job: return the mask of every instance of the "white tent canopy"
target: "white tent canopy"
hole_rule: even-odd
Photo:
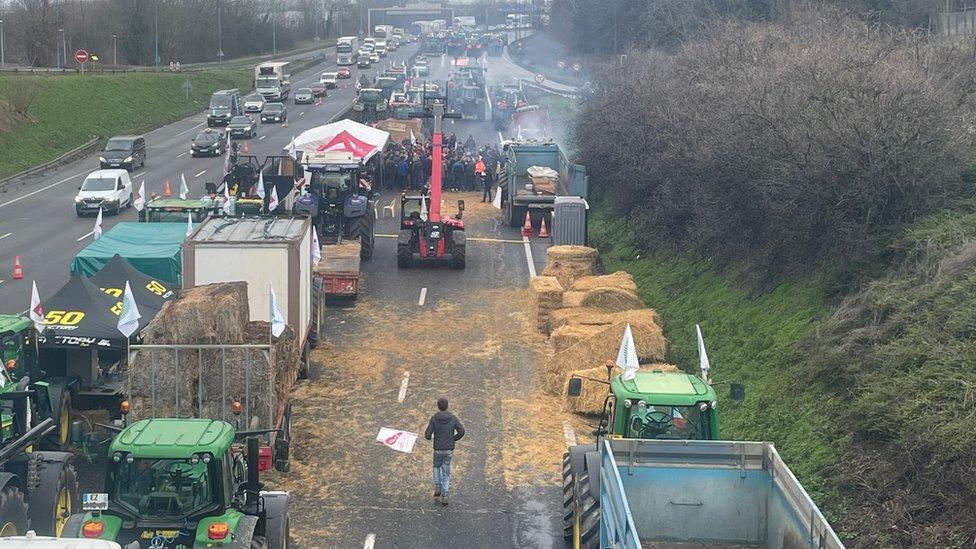
[[[294,141],[296,149],[310,153],[316,151],[317,147],[327,144],[343,131],[347,132],[357,139],[367,143],[376,148],[362,161],[367,161],[377,152],[383,150],[389,138],[389,133],[348,119],[343,119],[335,122],[310,129],[298,135]],[[284,150],[289,150],[286,146]]]

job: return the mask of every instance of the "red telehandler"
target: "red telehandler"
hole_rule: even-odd
[[[434,261],[448,262],[452,268],[461,269],[465,267],[466,240],[462,218],[464,207],[463,199],[458,201],[458,213],[452,217],[441,217],[442,150],[442,119],[447,118],[461,118],[460,114],[446,112],[446,96],[428,96],[424,98],[424,111],[410,114],[414,118],[433,118],[431,174],[429,191],[415,196],[401,195],[400,224],[397,252],[397,266],[403,268],[412,266],[415,262]]]

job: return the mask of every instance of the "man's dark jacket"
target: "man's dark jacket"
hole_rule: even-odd
[[[433,450],[453,450],[455,447],[455,441],[459,440],[464,436],[465,431],[460,421],[452,413],[445,411],[439,411],[430,418],[425,434],[425,438],[429,441],[433,435]]]

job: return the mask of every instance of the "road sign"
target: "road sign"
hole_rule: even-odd
[[[74,58],[79,64],[83,64],[89,60],[89,53],[83,49],[78,49],[74,54]]]
[[[577,72],[581,70],[581,66],[580,63],[574,63],[572,69]]]
[[[541,73],[539,73],[535,75],[534,79],[536,83],[541,84],[545,81],[545,75]]]

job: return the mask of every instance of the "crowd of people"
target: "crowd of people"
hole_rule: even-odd
[[[496,144],[484,144],[479,148],[471,135],[462,143],[453,132],[444,138],[442,154],[442,188],[446,191],[473,191],[482,190],[482,201],[490,202],[493,198],[492,189],[497,181],[498,168],[504,163],[504,158]],[[421,191],[427,188],[431,172],[432,156],[432,144],[406,141],[396,144],[386,157],[384,178],[389,188],[397,188],[402,191],[407,190]]]

